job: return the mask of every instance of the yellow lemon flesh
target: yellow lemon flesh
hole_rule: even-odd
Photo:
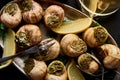
[[[97,8],[97,4],[99,0],[90,0],[90,4],[88,8],[92,11],[95,12],[96,12]]]
[[[8,30],[5,34],[5,37],[3,45],[4,45],[3,54],[2,58],[3,57],[6,57],[12,55],[14,55],[16,51],[15,38],[15,34],[13,30],[9,29]],[[8,66],[12,61],[13,60],[8,60],[8,61],[1,63],[0,64],[0,69],[1,69]]]
[[[77,20],[63,22],[62,25],[59,26],[54,28],[50,28],[53,29],[51,30],[59,34],[63,34],[74,33],[79,33],[85,30],[89,27],[90,27],[91,23],[92,23],[92,19],[90,18],[81,18],[79,19],[75,19]]]
[[[76,64],[73,59],[68,66],[67,70],[68,72],[68,76],[69,80],[85,80],[85,79],[81,72],[76,65]]]

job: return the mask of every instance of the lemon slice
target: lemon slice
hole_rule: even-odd
[[[96,12],[97,9],[98,2],[99,0],[90,0],[89,4],[88,9],[90,9],[91,11],[88,11],[94,14],[89,14],[90,15],[90,17],[93,17],[95,12]],[[92,11],[92,12],[91,11]]]
[[[81,72],[77,67],[75,62],[73,61],[75,60],[72,60],[67,69],[68,75],[69,80],[85,80],[85,79]]]
[[[10,56],[10,55],[14,55],[16,51],[15,38],[15,34],[13,30],[9,29],[8,30],[5,34],[5,37],[3,45],[4,45],[3,54],[2,58],[3,57]],[[13,60],[8,60],[8,61],[1,63],[0,64],[0,69],[1,69],[8,66],[12,61]]]
[[[99,0],[90,0],[90,2],[89,7],[88,7],[91,11],[96,12],[97,8],[97,4]]]
[[[51,28],[52,30],[53,31],[59,34],[63,34],[74,33],[79,33],[83,31],[89,27],[90,27],[91,23],[92,23],[92,19],[90,18],[82,18],[75,20],[71,21],[63,22],[63,24],[57,27],[53,28]]]

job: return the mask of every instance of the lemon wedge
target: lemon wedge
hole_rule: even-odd
[[[77,64],[73,61],[75,60],[71,60],[70,64],[69,64],[67,69],[68,75],[69,80],[85,80],[85,79],[81,72],[76,65]]]
[[[90,4],[88,8],[92,11],[95,12],[96,12],[97,8],[97,4],[99,0],[90,0]]]
[[[79,33],[85,30],[89,27],[90,27],[91,23],[92,23],[92,19],[90,18],[82,18],[78,19],[70,21],[63,22],[62,25],[59,26],[54,28],[51,28],[51,30],[59,34],[63,34],[74,33]]]
[[[5,34],[5,37],[3,45],[4,45],[3,52],[3,56],[1,57],[11,56],[9,55],[14,55],[16,51],[15,38],[15,32],[13,30],[9,29],[8,30]],[[8,66],[12,61],[13,60],[8,60],[8,61],[1,63],[0,64],[0,69],[1,69]]]

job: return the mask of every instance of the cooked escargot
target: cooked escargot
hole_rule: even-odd
[[[63,8],[57,5],[52,5],[48,7],[45,11],[44,17],[44,21],[46,25],[48,28],[52,28],[56,27],[60,25],[64,19],[64,12]]]
[[[120,65],[120,49],[116,46],[112,44],[103,44],[105,45],[101,45],[101,46],[97,48],[97,52],[96,55],[98,58],[99,59],[103,62],[104,66],[109,69],[115,69],[119,67]]]
[[[80,67],[80,69],[90,74],[92,74],[98,71],[99,67],[99,64],[93,59],[92,58],[92,57],[85,53],[81,55],[78,57],[78,63]]]
[[[64,36],[63,37],[60,43],[62,49],[65,55],[66,54],[68,56],[72,57],[76,57],[86,52],[87,50],[87,46],[85,42],[81,39],[79,38],[80,37],[75,34],[67,34]]]
[[[110,6],[111,2],[109,1],[104,0],[106,1],[99,0],[101,1],[98,1],[98,3],[97,7],[99,10],[100,11],[104,11]]]
[[[39,22],[42,18],[43,14],[43,10],[40,4],[39,4],[33,0],[21,0],[21,6],[23,13],[22,12],[23,19],[25,22],[30,23],[35,23]]]
[[[25,24],[27,25],[24,25],[21,27],[20,28],[16,33],[16,42],[18,46],[18,47],[25,48],[32,46],[40,42],[41,40],[41,32],[39,27],[35,25],[29,24]]]
[[[25,71],[32,79],[33,80],[44,80],[44,78],[46,74],[47,70],[47,66],[45,62],[43,61],[38,61],[34,59],[29,59],[25,60],[24,72]]]
[[[97,27],[92,27],[87,29],[84,33],[83,36],[83,40],[87,43],[89,47],[94,48],[92,47],[96,47],[103,44],[106,40],[108,37],[108,33],[106,29],[104,27],[100,26],[95,26]]]
[[[54,61],[53,61],[48,65],[47,72],[45,79],[46,80],[67,80],[67,73],[66,69],[64,65],[61,61],[56,60]]]
[[[3,9],[3,11],[0,18],[2,23],[7,27],[9,28],[13,28],[17,27],[20,22],[21,22],[22,18],[22,14],[20,9],[17,3],[10,3],[6,5]]]
[[[50,45],[48,44],[54,43],[49,49],[41,52],[40,51],[34,55],[35,59],[40,60],[44,60],[45,61],[49,60],[54,59],[57,57],[58,57],[58,56],[60,52],[60,45],[57,40],[54,39],[54,40],[48,43],[47,45]],[[48,38],[46,39],[45,39],[42,41],[41,42],[47,41],[48,40],[52,38]]]

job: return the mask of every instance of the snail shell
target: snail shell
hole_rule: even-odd
[[[31,80],[45,80],[43,78],[45,77],[47,70],[47,66],[45,62],[43,61],[38,61],[34,59],[29,59],[27,60],[26,60],[24,69],[28,75],[33,79]],[[29,71],[29,69],[30,69],[30,70]]]
[[[110,6],[111,2],[109,1],[98,1],[98,9],[102,11],[104,11]]]
[[[101,46],[100,45],[98,53],[96,54],[99,59],[101,59],[102,59],[104,66],[109,69],[114,69],[119,67],[120,65],[120,50],[117,46],[110,44],[105,44]],[[101,57],[102,57],[103,58],[101,58]]]
[[[6,8],[4,8],[0,18],[2,23],[7,27],[9,28],[13,28],[17,27],[20,22],[21,22],[22,18],[22,14],[20,9],[17,3],[9,3],[9,4],[4,7]]]
[[[92,57],[85,53],[81,55],[78,57],[78,63],[80,67],[81,70],[88,73],[92,74],[98,71],[99,67],[99,64],[93,59],[92,58]]]
[[[76,57],[86,52],[87,50],[87,46],[85,42],[81,39],[79,38],[80,37],[75,34],[67,34],[64,36],[63,37],[60,43],[62,49],[65,55],[66,54],[68,56],[72,57]]]
[[[48,43],[48,46],[49,44],[54,43],[48,50],[36,53],[34,56],[36,60],[37,59],[37,60],[44,60],[44,61],[51,60],[51,59],[54,59],[57,58],[60,52],[60,45],[59,42],[56,40],[55,39]],[[46,41],[52,38],[49,38],[42,40],[41,42],[43,42]],[[55,43],[54,42],[55,42]]]
[[[61,61],[56,60],[54,61],[53,61],[48,65],[47,72],[45,79],[46,80],[67,80],[67,73],[66,69],[64,65]]]
[[[30,23],[35,23],[39,22],[42,18],[43,14],[43,10],[41,6],[41,5],[34,1],[32,1],[31,8],[30,10],[23,12],[23,18],[25,22]]]
[[[53,5],[49,6],[45,11],[44,18],[45,25],[49,28],[53,28],[56,27],[60,25],[64,19],[64,9],[61,7],[57,5]]]
[[[16,33],[16,41],[19,47],[23,48],[32,46],[40,42],[41,40],[41,32],[39,27],[35,25],[29,24],[25,24],[27,25],[24,25],[21,27],[20,28]]]
[[[89,47],[94,48],[92,47],[96,47],[103,44],[107,39],[108,37],[108,32],[107,31],[104,27],[98,26],[94,27],[92,27],[87,29],[84,33],[83,36],[83,40],[87,43]]]

